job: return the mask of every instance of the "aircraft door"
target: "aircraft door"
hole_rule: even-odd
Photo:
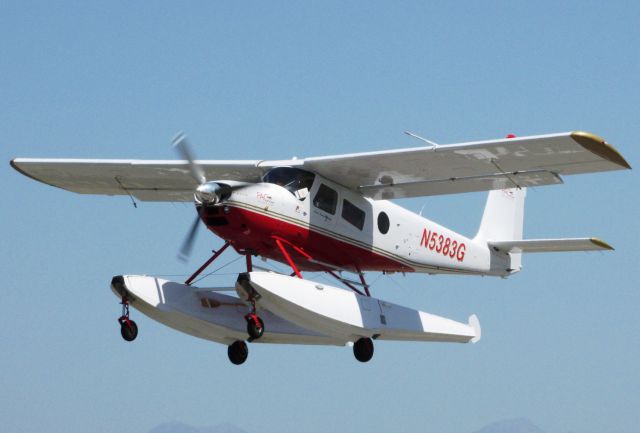
[[[312,192],[311,219],[311,224],[322,227],[333,227],[335,224],[337,214],[339,199],[337,191],[324,183],[321,182],[316,190]]]

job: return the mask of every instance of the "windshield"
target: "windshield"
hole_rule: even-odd
[[[293,167],[276,167],[267,172],[262,178],[263,182],[268,183],[276,184],[284,187],[300,200],[304,200],[308,194],[314,180],[315,176],[313,173]]]

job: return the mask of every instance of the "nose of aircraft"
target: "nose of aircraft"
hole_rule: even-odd
[[[215,182],[207,182],[198,186],[194,195],[196,203],[206,205],[213,205],[221,201],[223,196],[224,190],[223,186]]]

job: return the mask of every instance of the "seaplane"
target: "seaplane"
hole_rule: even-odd
[[[584,131],[499,139],[441,145],[410,132],[406,133],[423,142],[420,147],[361,153],[282,160],[196,160],[184,134],[179,134],[172,142],[182,159],[178,160],[80,159],[49,159],[15,158],[9,164],[23,175],[49,185],[82,194],[122,195],[142,201],[194,202],[197,215],[181,249],[182,257],[190,254],[197,229],[202,224],[224,242],[184,283],[145,275],[116,275],[109,285],[122,304],[122,313],[118,320],[123,340],[133,341],[138,334],[138,326],[130,317],[130,306],[158,322],[188,334],[228,346],[228,359],[237,366],[248,359],[248,343],[338,345],[352,347],[355,358],[362,363],[372,359],[375,340],[388,340],[475,343],[482,337],[478,318],[473,314],[463,323],[373,297],[365,272],[474,275],[507,277],[520,271],[524,253],[611,250],[611,246],[599,238],[523,239],[524,203],[527,188],[562,184],[564,176],[632,168],[620,153],[602,138]],[[489,191],[476,236],[467,237],[393,203],[393,199]],[[200,287],[194,283],[199,275],[229,248],[245,258],[246,268],[231,287]],[[336,286],[304,278],[307,271],[335,277]],[[255,258],[277,262],[285,271],[275,272],[254,263]]]

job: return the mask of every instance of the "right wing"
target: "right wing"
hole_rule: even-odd
[[[564,133],[501,139],[444,145],[311,158],[305,158],[299,167],[313,171],[333,181],[374,199],[387,199],[482,191],[520,187],[531,187],[562,183],[561,176],[566,175],[625,169],[630,169],[629,165],[616,149],[601,138],[587,132],[570,132]]]
[[[117,195],[131,195],[143,201],[193,201],[193,194],[196,188],[187,161],[140,160],[68,159],[31,159],[19,158],[11,161],[11,166],[22,174],[40,182],[74,192],[84,194]],[[248,182],[259,182],[266,169],[258,167],[259,161],[204,161],[196,161],[202,168],[207,179],[212,180],[234,180]]]

